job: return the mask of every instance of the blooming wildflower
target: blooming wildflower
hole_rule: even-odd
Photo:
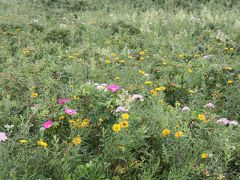
[[[201,156],[202,159],[205,159],[209,157],[208,153],[202,153]]]
[[[150,85],[154,84],[151,82],[153,81],[146,81],[145,84]]]
[[[116,91],[121,90],[121,87],[114,84],[111,84],[107,87],[109,91],[114,92],[118,92]]]
[[[0,142],[3,141],[7,140],[8,139],[5,133],[4,132],[0,132]]]
[[[22,51],[25,56],[29,55],[30,54],[30,50],[27,48],[23,48],[23,50]]]
[[[153,96],[157,96],[158,94],[159,93],[155,90],[150,90],[150,92]]]
[[[214,104],[210,103],[206,104],[204,107],[211,109],[215,108]]]
[[[139,100],[140,101],[144,101],[144,99],[142,95],[138,94],[134,94],[131,98],[135,101]]]
[[[182,137],[183,136],[183,132],[182,131],[178,131],[175,133],[175,137],[178,138]]]
[[[117,112],[127,112],[130,111],[126,108],[122,106],[118,106],[116,110],[114,111]]]
[[[165,86],[161,86],[157,88],[154,89],[157,91],[162,91],[166,90],[166,87]]]
[[[63,116],[62,114],[59,118],[59,120],[61,120],[65,118],[64,114]]]
[[[229,85],[233,83],[235,81],[231,80],[228,80],[227,82]]]
[[[228,125],[229,124],[230,125],[234,125],[232,126],[238,125],[238,122],[233,120],[234,121],[229,121]]]
[[[204,121],[206,120],[206,118],[204,114],[199,114],[198,117],[199,120]]]
[[[88,119],[84,119],[82,123],[81,124],[82,127],[86,127],[89,126],[89,120]]]
[[[116,77],[113,79],[118,80],[120,79],[120,77]]]
[[[184,53],[181,53],[177,56],[181,59],[184,59],[185,55]]]
[[[202,57],[204,58],[202,59],[207,59],[211,57],[211,55],[206,55]]]
[[[142,70],[138,70],[138,73],[142,75],[145,75],[145,72]]]
[[[107,84],[101,84],[99,85],[98,83],[97,87],[99,90],[103,90],[107,89]]]
[[[67,115],[72,115],[77,113],[77,111],[73,109],[72,110],[67,108],[65,108],[65,113],[69,114]]]
[[[139,60],[144,60],[144,57],[140,57]]]
[[[162,132],[162,136],[164,137],[169,135],[171,131],[168,129],[164,129]]]
[[[28,142],[28,140],[22,139],[18,141],[20,142],[18,143],[22,143],[23,144]]]
[[[193,72],[192,68],[188,68],[188,72],[191,73]]]
[[[145,53],[146,52],[142,51],[138,53],[141,55],[144,55]]]
[[[125,113],[121,115],[121,118],[125,120],[129,119],[129,114]]]
[[[37,144],[40,146],[44,147],[48,147],[48,144],[44,141],[41,139],[38,141],[37,140]]]
[[[68,98],[64,98],[62,99],[58,99],[57,103],[61,105],[62,105],[68,102],[70,100]]]
[[[218,120],[217,119],[216,123],[226,125],[230,122],[229,121],[227,118],[222,118]]]
[[[43,123],[43,127],[46,129],[50,128],[53,124],[54,123],[50,120],[47,121]]]
[[[111,56],[114,57],[117,55],[115,53],[111,53]]]
[[[77,136],[72,139],[72,143],[75,145],[77,145],[81,144],[82,141],[79,135]]]
[[[125,60],[119,60],[120,63],[125,63]]]
[[[232,67],[228,66],[224,68],[225,70],[230,71],[233,69]]]
[[[110,64],[112,62],[110,60],[106,60],[105,62],[106,64]]]
[[[119,124],[115,124],[112,126],[112,130],[115,132],[119,132],[121,129],[121,125]]]
[[[183,111],[190,111],[190,108],[186,106],[185,106],[180,110]]]
[[[120,124],[121,128],[127,128],[129,125],[128,121],[124,120],[126,121],[121,122]]]
[[[4,125],[4,128],[8,129],[12,129],[14,126],[15,125],[10,125],[6,124],[8,125]]]
[[[34,98],[38,97],[38,93],[33,93],[30,95]]]
[[[126,169],[120,165],[118,165],[117,167],[116,165],[115,171],[116,173],[121,175],[125,173],[126,171]]]

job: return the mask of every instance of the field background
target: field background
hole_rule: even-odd
[[[119,0],[0,0],[0,132],[5,133],[8,139],[0,142],[0,179],[142,179],[240,179],[240,132],[238,123],[240,120],[240,0]],[[99,84],[116,84],[122,88],[116,92],[105,90],[99,90]],[[66,107],[78,110],[77,114],[69,115],[63,111]],[[43,123],[50,119],[53,124],[50,128],[43,129]],[[68,102],[63,105],[57,103],[58,98],[68,98]],[[118,106],[126,107],[129,112],[115,112]],[[134,94],[142,95],[144,100],[132,99]],[[220,123],[221,118],[228,118],[228,123]],[[117,131],[114,127],[121,124],[121,130]],[[123,113],[129,117],[122,116]]]

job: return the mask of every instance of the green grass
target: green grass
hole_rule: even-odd
[[[0,179],[151,179],[240,179],[240,147],[239,142],[240,134],[239,125],[224,125],[216,123],[221,117],[233,121],[240,122],[240,48],[239,44],[240,38],[239,1],[189,0],[133,0],[129,1],[95,0],[45,0],[37,1],[31,0],[13,1],[1,0],[0,5],[0,132],[5,133],[8,139],[0,142]],[[98,90],[97,84],[115,84],[121,87],[120,91]],[[129,127],[123,126],[122,112],[114,112],[120,105],[127,109],[129,118],[125,120]],[[133,94],[143,95],[144,101],[132,101]],[[50,119],[54,124],[43,131],[43,123]],[[67,108],[77,110],[77,114],[69,115],[63,110]],[[56,103],[59,98],[69,98],[68,102],[63,105]],[[211,102],[215,107],[211,109],[203,106]],[[119,124],[122,126],[119,132],[113,132]],[[183,132],[183,136],[177,138],[175,132]],[[181,111],[184,106],[190,107],[190,111]],[[207,158],[202,158],[203,153],[207,153]],[[167,128],[171,133],[163,134]],[[14,125],[11,129],[5,125]],[[47,147],[43,147],[43,142],[47,143]],[[26,144],[19,141],[26,140]],[[36,143],[42,140],[42,144]]]

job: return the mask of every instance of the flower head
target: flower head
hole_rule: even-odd
[[[230,122],[229,121],[227,118],[222,118],[218,120],[217,119],[216,123],[226,125]]]
[[[117,112],[127,112],[130,111],[126,108],[122,106],[118,106],[116,110],[114,111]]]
[[[125,120],[129,119],[129,114],[125,113],[121,115],[121,118]]]
[[[121,125],[119,124],[115,124],[112,126],[112,130],[115,132],[119,132],[121,129]]]
[[[201,156],[202,159],[205,159],[209,157],[208,153],[202,153]]]
[[[67,98],[61,98],[63,99],[58,99],[57,103],[61,105],[62,105],[68,102],[70,100]]]
[[[186,106],[185,106],[180,110],[183,111],[190,111],[190,108]]]
[[[77,136],[72,139],[72,143],[75,145],[81,144],[82,141],[79,135]]]
[[[33,93],[30,95],[34,98],[38,97],[38,93]]]
[[[111,85],[107,85],[109,86],[107,87],[109,91],[114,92],[118,92],[116,91],[121,90],[121,87],[114,84],[109,84]]]
[[[206,104],[204,107],[211,109],[215,108],[214,104],[210,103]]]
[[[4,132],[0,132],[0,142],[3,141],[7,140],[8,139],[5,133]]]
[[[134,94],[132,97],[132,100],[136,101],[140,100],[138,101],[144,101],[144,99],[142,95],[138,94]]]
[[[48,147],[48,146],[47,142],[46,142],[41,139],[38,141],[37,140],[37,144],[42,147]]]
[[[233,120],[234,121],[229,121],[228,125],[229,124],[230,125],[234,125],[232,126],[238,125],[238,122]]]
[[[53,124],[54,123],[50,120],[47,121],[43,123],[43,127],[46,129],[50,128]]]
[[[65,108],[65,113],[69,114],[67,115],[72,115],[77,113],[77,110]]]
[[[164,137],[169,135],[171,131],[168,129],[164,129],[162,132],[162,136]]]
[[[129,125],[128,121],[124,120],[126,121],[122,121],[120,124],[121,128],[127,128]]]
[[[22,139],[18,141],[23,144],[28,142],[28,140]]]
[[[199,114],[198,117],[199,120],[204,121],[206,120],[206,118],[204,114]]]
[[[175,133],[175,137],[178,138],[182,137],[183,136],[183,132],[182,131],[178,131]]]

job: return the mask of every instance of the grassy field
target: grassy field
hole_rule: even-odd
[[[111,179],[115,180],[136,179],[150,180],[155,179],[197,180],[204,179],[240,179],[240,131],[239,127],[240,113],[240,1],[236,0],[163,0],[125,0],[119,1],[107,0],[0,0],[0,179],[81,179],[85,180]]]

